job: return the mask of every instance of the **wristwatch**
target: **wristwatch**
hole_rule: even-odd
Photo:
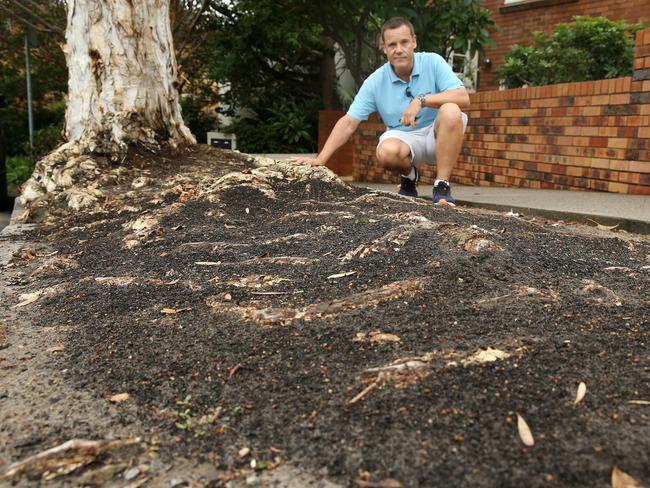
[[[420,94],[416,97],[419,102],[420,102],[421,106],[421,108],[424,108],[425,106],[427,94]]]

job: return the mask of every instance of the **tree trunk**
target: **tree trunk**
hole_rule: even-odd
[[[68,103],[65,120],[65,135],[68,142],[39,162],[32,177],[25,186],[22,197],[24,203],[28,204],[51,192],[63,191],[74,184],[78,168],[71,164],[72,159],[83,161],[88,169],[88,155],[104,155],[114,162],[123,159],[130,144],[139,144],[154,150],[164,145],[175,147],[195,143],[195,139],[185,125],[181,115],[177,85],[177,69],[169,18],[169,0],[68,0],[66,39],[68,43],[64,47],[69,73]]]
[[[321,57],[320,64],[321,94],[324,109],[332,109],[337,108],[336,85],[336,73],[335,60],[334,41],[325,35],[322,39],[323,47],[323,53]]]

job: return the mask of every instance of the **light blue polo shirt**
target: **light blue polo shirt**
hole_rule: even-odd
[[[410,94],[415,97],[420,94],[438,93],[464,86],[441,55],[433,53],[414,53],[414,64],[409,84],[397,76],[388,62],[378,69],[367,78],[361,87],[347,113],[350,116],[358,120],[367,120],[370,114],[377,111],[388,129],[410,131],[429,126],[434,122],[438,109],[425,108],[420,111],[416,119],[416,127],[406,127],[401,124],[401,118],[404,111],[413,98],[408,97],[405,90],[410,86]]]

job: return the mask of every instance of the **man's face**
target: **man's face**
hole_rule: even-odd
[[[383,39],[384,45],[383,50],[390,64],[397,70],[412,67],[414,52],[417,45],[416,40],[416,36],[412,35],[408,26],[404,25],[394,29],[385,30]]]

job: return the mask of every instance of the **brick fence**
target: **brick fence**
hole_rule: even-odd
[[[598,190],[611,192],[650,195],[650,29],[637,32],[633,77],[476,93],[471,95],[471,106],[467,111],[470,121],[461,155],[452,181],[463,184],[487,186],[507,186],[537,188]],[[376,118],[362,124],[354,137],[353,165],[352,171],[355,181],[397,182],[397,176],[379,169],[374,160],[374,152],[378,137],[385,128]],[[432,182],[434,166],[425,166],[423,173],[423,182]]]

